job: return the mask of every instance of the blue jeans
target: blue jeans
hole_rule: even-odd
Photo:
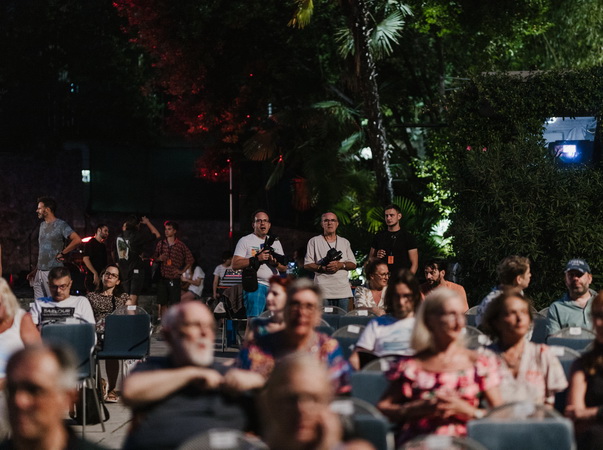
[[[248,292],[244,291],[243,295],[245,308],[246,308],[246,314],[248,318],[253,317],[257,317],[264,311],[266,303],[266,298],[268,291],[268,286],[262,284],[258,284],[258,289],[253,292]]]
[[[349,298],[341,298],[339,299],[326,299],[326,305],[324,306],[334,306],[339,307],[346,311],[347,313],[348,309],[348,306]]]

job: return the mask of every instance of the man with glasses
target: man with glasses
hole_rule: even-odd
[[[270,219],[266,210],[257,210],[252,217],[252,221],[253,233],[246,235],[239,240],[236,246],[232,262],[232,268],[236,270],[247,268],[254,265],[260,265],[256,273],[258,285],[256,291],[244,291],[244,302],[246,310],[246,314],[248,318],[259,316],[264,311],[269,284],[269,279],[280,272],[285,272],[287,267],[277,262],[269,250],[264,248],[266,239],[271,227]],[[272,245],[273,251],[279,254],[284,254],[281,243],[277,240]]]
[[[469,309],[466,292],[463,286],[452,282],[445,279],[446,271],[446,263],[442,260],[436,259],[432,259],[425,264],[424,271],[426,281],[421,286],[422,295],[426,295],[434,289],[443,287],[458,292],[465,304],[466,310]]]
[[[87,298],[82,296],[71,296],[70,291],[72,284],[72,280],[69,270],[63,267],[56,267],[49,271],[48,281],[51,297],[43,297],[35,300],[30,311],[32,316],[33,322],[40,327],[45,324],[59,322],[68,322],[73,321],[77,323],[82,321],[94,324],[95,322],[94,315],[90,304]]]
[[[304,269],[315,272],[315,282],[320,288],[329,306],[336,306],[348,311],[349,298],[353,296],[348,277],[348,271],[356,269],[356,260],[348,240],[342,237],[338,236],[336,232],[339,224],[337,216],[331,212],[326,212],[321,217],[321,225],[323,229],[323,234],[311,238],[307,245],[307,250],[304,262]]]

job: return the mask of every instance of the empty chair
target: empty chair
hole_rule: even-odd
[[[583,352],[594,339],[595,335],[592,331],[578,327],[567,327],[548,337],[546,343],[549,345],[564,346],[578,351]]]
[[[461,437],[442,435],[429,435],[425,436],[421,436],[410,441],[403,445],[399,450],[487,450],[482,444],[468,437]]]
[[[231,429],[216,428],[201,433],[187,440],[178,447],[178,450],[212,450],[216,449],[229,450],[261,450],[268,449],[267,445],[259,439],[249,436],[239,430]]]
[[[531,341],[537,343],[545,343],[547,336],[547,317],[541,313],[537,313],[532,315],[533,323]]]
[[[96,363],[94,359],[94,349],[96,342],[96,332],[94,324],[84,323],[77,324],[48,324],[41,328],[41,335],[43,340],[52,343],[70,346],[74,351],[77,362],[78,378],[82,384],[82,387],[91,388],[96,391],[97,384],[95,380],[96,368]],[[98,415],[101,419],[101,424],[103,432],[105,431],[104,418],[97,395],[93,395]],[[82,436],[85,437],[86,421],[86,395],[82,392],[83,410]]]
[[[345,314],[347,316],[367,316],[374,317],[375,315],[374,313],[368,310],[364,309],[355,309],[350,311]]]
[[[580,356],[579,352],[568,347],[556,346],[550,346],[550,351],[557,356],[563,368],[567,380],[569,381],[571,372],[571,368],[575,360]],[[564,412],[567,400],[568,388],[555,394],[555,409],[561,413]]]
[[[357,337],[339,336],[333,336],[332,337],[337,340],[342,351],[345,359],[348,360],[354,350],[356,342],[358,338]]]
[[[360,371],[352,374],[351,378],[352,392],[352,396],[365,401],[375,406],[387,388],[389,384],[384,372],[378,371]]]
[[[322,311],[323,314],[325,314],[346,315],[348,313],[344,309],[336,306],[323,306]]]
[[[358,338],[364,329],[364,326],[358,325],[349,325],[338,328],[332,335],[334,338],[339,336],[343,337]]]
[[[466,321],[466,325],[469,326],[475,327],[476,325],[476,321],[475,317],[476,317],[479,305],[477,305],[468,309],[465,313]]]
[[[354,316],[355,315],[349,316],[339,316],[339,328],[344,327],[348,325],[357,325],[366,326],[375,316],[364,316],[360,315]]]
[[[337,314],[323,313],[321,317],[323,321],[324,321],[335,330],[339,328],[340,328],[340,318],[344,317],[343,315]]]
[[[361,370],[366,371],[384,372],[390,369],[391,364],[398,360],[400,358],[397,356],[386,356],[379,358],[375,359],[363,366]]]

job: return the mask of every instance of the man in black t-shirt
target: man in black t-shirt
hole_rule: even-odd
[[[107,226],[103,224],[99,224],[96,229],[95,236],[85,243],[83,249],[83,261],[86,267],[85,287],[88,292],[94,291],[99,288],[100,280],[100,274],[107,265],[108,262],[106,245],[104,243],[108,237],[109,233],[109,230]]]
[[[369,260],[379,259],[387,263],[391,274],[395,274],[402,268],[409,269],[414,275],[418,268],[418,251],[415,238],[409,233],[401,229],[400,225],[400,221],[402,217],[401,210],[397,205],[392,204],[385,207],[384,215],[387,229],[374,236],[369,255]]]

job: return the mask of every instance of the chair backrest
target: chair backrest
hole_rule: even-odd
[[[126,305],[115,309],[111,314],[116,315],[137,315],[144,314],[148,315],[148,312],[143,308],[139,306],[133,305]]]
[[[358,325],[365,326],[375,317],[371,316],[349,316],[339,316],[339,328],[344,327],[348,325]]]
[[[545,450],[554,449],[571,449],[575,448],[573,425],[570,420],[560,417],[553,418],[536,418],[519,420],[483,419],[468,422],[468,436],[480,443],[490,450],[515,449]]]
[[[549,307],[544,307],[546,308],[542,308],[539,312],[538,310],[538,313],[544,316],[545,317],[547,317],[548,313]]]
[[[339,328],[331,335],[334,337],[347,337],[354,338],[358,339],[362,333],[365,327],[361,325],[348,325]]]
[[[83,323],[76,324],[49,324],[42,327],[41,332],[42,339],[46,342],[61,345],[66,345],[72,348],[76,357],[78,375],[80,379],[91,377],[94,373],[94,362],[92,356],[96,340],[95,324]]]
[[[363,400],[373,405],[376,405],[386,390],[389,384],[384,372],[370,371],[361,371],[352,373],[351,377],[352,397]]]
[[[463,330],[463,338],[467,347],[474,350],[480,347],[486,346],[491,343],[491,339],[480,330],[478,328],[468,325],[467,324]]]
[[[273,313],[272,311],[268,310],[267,310],[263,312],[257,317],[264,318],[268,318],[272,317]]]
[[[322,309],[322,313],[325,314],[345,315],[347,312],[342,308],[335,306],[324,306]]]
[[[470,308],[465,312],[466,320],[466,325],[469,326],[473,326],[473,328],[476,324],[476,317],[479,305],[477,305]]]
[[[548,345],[563,346],[582,352],[583,352],[594,339],[595,335],[592,331],[578,327],[569,327],[561,330],[547,338],[546,342]]]
[[[550,351],[558,357],[565,374],[567,380],[569,381],[571,373],[571,368],[574,362],[581,354],[577,351],[568,347],[556,346],[549,346]],[[567,401],[567,396],[569,388],[568,388],[555,394],[555,409],[563,414]]]
[[[322,325],[317,326],[315,327],[315,331],[331,336],[334,332],[335,331],[331,326],[322,324]]]
[[[332,337],[337,340],[341,349],[346,360],[350,357],[354,350],[356,342],[358,338],[357,337],[335,336],[333,335]]]
[[[385,356],[387,357],[382,357],[369,362],[362,369],[362,371],[377,372],[384,372],[388,370],[393,362],[398,360],[400,357],[392,356]]]
[[[259,439],[245,435],[242,431],[234,429],[216,428],[201,433],[187,440],[178,447],[178,450],[212,450],[216,449],[229,450],[261,450],[268,449],[267,445]]]
[[[123,359],[140,359],[148,356],[150,347],[150,331],[151,321],[149,315],[110,315],[106,317],[103,349],[99,352],[99,356]]]
[[[399,450],[487,450],[482,444],[470,438],[444,435],[423,435],[411,440],[403,445]]]
[[[325,322],[335,330],[339,328],[340,328],[340,318],[341,318],[345,317],[343,315],[326,313],[323,313],[321,317]]]
[[[533,315],[533,323],[531,341],[537,343],[545,343],[547,336],[547,324],[548,320],[546,316],[539,313]]]
[[[347,316],[369,316],[374,317],[375,315],[373,312],[366,309],[355,309],[350,311],[345,314]]]

